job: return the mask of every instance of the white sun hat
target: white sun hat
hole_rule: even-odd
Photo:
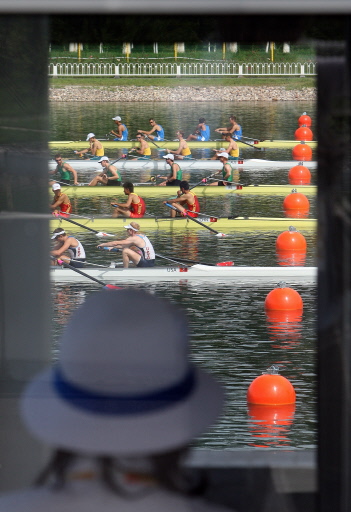
[[[95,134],[93,133],[89,133],[87,136],[86,141],[89,141],[90,138],[95,137]]]
[[[189,362],[188,332],[185,314],[169,302],[142,291],[130,290],[94,292],[72,316],[61,338],[59,360],[57,365],[43,372],[32,381],[26,389],[21,402],[22,414],[26,424],[34,435],[51,446],[96,455],[146,455],[165,451],[183,446],[200,434],[218,418],[223,406],[223,389],[209,374]]]
[[[103,161],[109,161],[109,158],[107,156],[103,156],[102,158],[98,160],[98,163],[101,163]]]
[[[119,116],[114,116],[116,117],[112,118],[112,120],[119,121],[121,121],[121,117]]]
[[[227,152],[220,152],[222,153],[217,153],[219,154],[216,156],[221,157],[229,158],[229,156]]]
[[[169,154],[163,156],[163,158],[168,159],[174,160],[174,155],[169,153]]]
[[[61,189],[61,187],[59,183],[55,183],[52,185],[52,189],[53,191]]]

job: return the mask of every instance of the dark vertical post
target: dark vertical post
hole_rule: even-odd
[[[319,230],[318,338],[319,422],[319,512],[349,512],[351,508],[351,459],[350,455],[351,427],[351,360],[350,356],[351,344],[351,288],[350,273],[351,267],[350,140],[350,87],[348,77],[348,67],[350,63],[348,57],[329,56],[334,51],[332,46],[320,49],[326,56],[321,55],[318,59],[318,206]]]
[[[48,116],[47,60],[48,44],[47,18],[43,16],[19,16],[1,15],[0,20],[0,174],[0,406],[1,429],[0,444],[0,491],[28,483],[41,462],[39,445],[35,444],[21,423],[18,412],[18,398],[25,383],[48,361],[50,352],[50,306],[48,260],[49,243],[48,220],[43,214],[48,213],[48,168],[47,164]]]

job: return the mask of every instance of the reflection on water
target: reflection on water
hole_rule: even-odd
[[[282,322],[279,327],[275,324],[273,329],[267,322],[263,301],[272,287],[264,284],[245,285],[192,282],[182,280],[175,283],[160,283],[137,284],[125,283],[126,287],[140,288],[168,299],[186,309],[190,324],[192,359],[213,372],[225,385],[227,392],[227,402],[224,415],[219,424],[197,442],[198,446],[216,448],[233,448],[260,445],[279,447],[304,448],[313,446],[315,442],[315,370],[314,366],[315,328],[314,324],[315,308],[315,288],[310,286],[294,286],[304,299],[303,317],[299,323]],[[247,389],[252,380],[273,364],[281,366],[281,374],[291,381],[295,388],[297,396],[295,418],[283,419],[283,431],[277,418],[283,418],[277,413],[271,413],[275,419],[272,427],[272,418],[265,419],[263,434],[262,425],[254,427],[255,414],[248,419],[246,397]],[[89,283],[67,286],[54,285],[52,293],[54,306],[54,358],[57,353],[57,340],[69,316],[87,295],[100,292],[99,286]],[[70,305],[69,310],[63,303]]]
[[[191,335],[191,355],[196,362],[209,369],[224,383],[227,393],[225,413],[219,424],[196,442],[198,446],[218,449],[262,446],[289,449],[316,447],[316,395],[315,346],[316,288],[308,282],[292,286],[303,297],[304,307],[302,318],[267,318],[264,308],[264,301],[272,286],[262,283],[248,285],[220,282],[194,282],[183,279],[178,282],[132,283],[119,283],[128,287],[138,287],[185,308],[189,319]],[[133,134],[137,128],[144,128],[150,116],[165,126],[166,134],[172,139],[176,129],[192,130],[198,118],[204,115],[212,128],[225,125],[230,114],[236,115],[243,126],[244,133],[256,138],[292,139],[300,114],[305,110],[314,117],[314,105],[310,103],[277,102],[237,104],[223,102],[211,103],[117,103],[88,103],[51,104],[52,140],[70,140],[85,139],[86,133],[93,131],[100,137],[111,130],[113,115],[121,115]],[[157,253],[165,256],[186,258],[211,263],[234,261],[236,265],[278,266],[279,262],[275,247],[277,232],[232,232],[229,238],[216,238],[209,231],[200,229],[182,232],[178,230],[174,231],[149,230],[147,234],[154,244]],[[282,375],[289,379],[295,387],[297,397],[296,410],[259,410],[248,406],[246,400],[247,389],[252,380],[273,364],[280,365]],[[200,197],[201,210],[216,215],[235,215],[283,217],[283,196],[231,196]],[[57,357],[59,337],[70,316],[89,294],[100,292],[100,286],[89,281],[77,284],[52,286],[53,316],[53,359]],[[287,183],[288,169],[258,169],[254,170],[240,170],[240,180],[243,184],[266,183]],[[79,232],[78,237],[86,248],[88,262],[109,265],[111,260],[120,261],[120,254],[109,254],[96,248],[99,242],[93,234]],[[111,197],[79,198],[73,200],[74,211],[83,214],[110,214]],[[276,150],[261,152],[249,148],[242,151],[245,158],[291,159],[291,150]],[[303,232],[307,243],[305,264],[309,266],[316,264],[316,233]],[[167,214],[160,198],[147,198],[147,205],[150,212],[160,215]],[[150,179],[151,172],[129,171],[122,177],[133,182]],[[194,184],[210,172],[200,170],[191,172],[189,179]],[[316,216],[316,201],[311,197],[310,217]],[[81,179],[90,180],[94,172],[81,172]],[[115,234],[120,238],[127,236],[124,229]],[[316,182],[316,174],[312,172],[312,183]],[[161,258],[157,264],[167,264]],[[75,234],[73,224],[70,234]],[[74,156],[72,150],[66,156]]]

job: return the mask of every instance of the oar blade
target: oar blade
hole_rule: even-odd
[[[98,232],[97,231],[96,236],[100,238],[107,237],[114,237],[115,235],[103,232]]]

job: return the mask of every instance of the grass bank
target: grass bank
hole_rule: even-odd
[[[86,77],[61,77],[59,78],[51,78],[48,85],[52,88],[63,88],[67,86],[75,86],[101,88],[110,88],[118,86],[137,86],[146,87],[150,86],[157,87],[211,87],[240,86],[245,87],[282,86],[289,90],[300,90],[307,87],[316,87],[316,77],[308,77],[304,78],[294,77],[266,77],[268,78],[254,77],[247,78],[245,77],[239,78],[235,77],[231,78],[227,77],[205,78],[190,78],[186,77],[174,78],[146,78],[140,77],[126,78]]]

